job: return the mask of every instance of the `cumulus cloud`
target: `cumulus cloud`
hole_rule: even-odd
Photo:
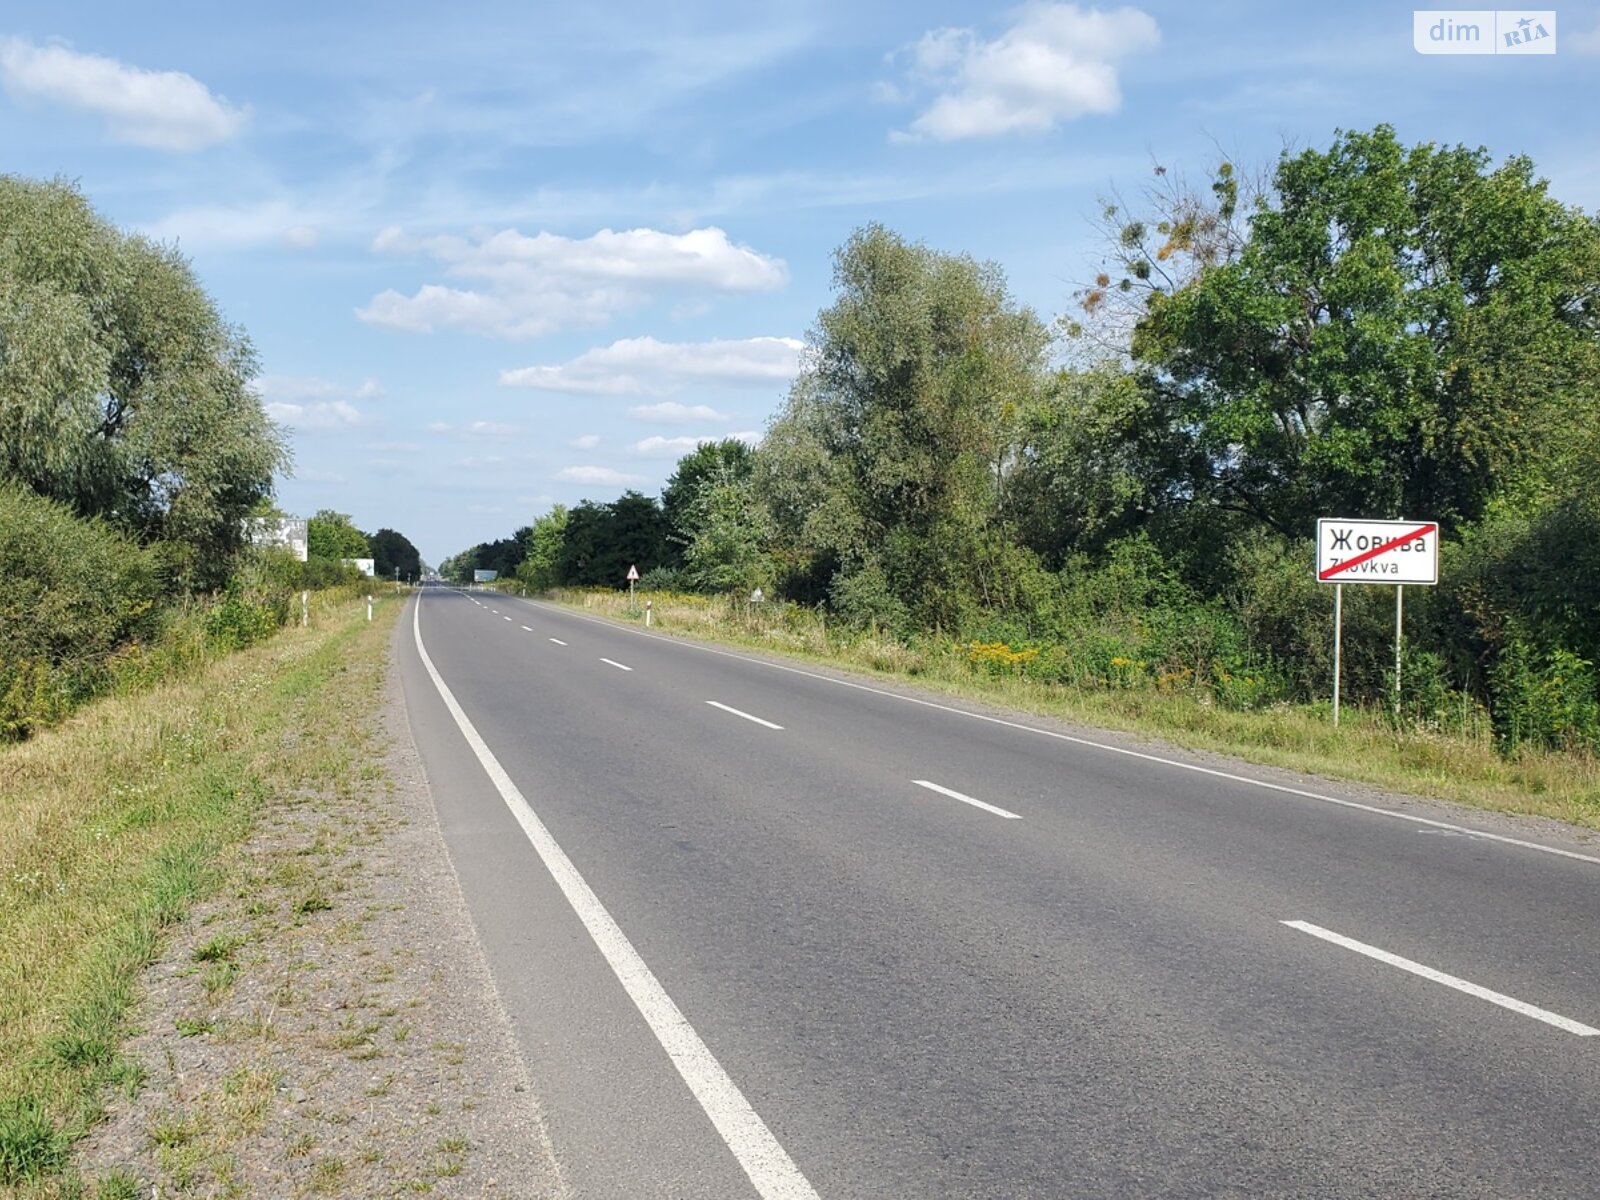
[[[569,444],[574,448],[582,450],[591,450],[597,448],[602,438],[597,434],[586,434],[573,439]]]
[[[643,457],[678,458],[691,452],[701,445],[718,442],[728,439],[737,439],[753,446],[760,440],[760,435],[752,431],[741,431],[715,436],[684,436],[672,437],[650,436],[634,444],[632,452]]]
[[[986,41],[970,28],[943,28],[931,31],[895,57],[907,64],[909,82],[936,93],[928,106],[898,138],[945,141],[1047,131],[1061,123],[1087,115],[1116,112],[1122,102],[1116,64],[1126,56],[1154,49],[1161,39],[1156,21],[1145,12],[1129,7],[1107,10],[1044,2],[1022,9],[1015,24],[992,41]]]
[[[304,430],[335,430],[372,424],[373,418],[350,401],[377,399],[384,394],[380,382],[370,378],[355,386],[344,386],[320,377],[262,376],[255,385],[268,415],[280,424]]]
[[[557,471],[555,479],[583,484],[606,485],[614,485],[618,486],[641,481],[640,477],[624,473],[611,468],[598,466],[570,466]]]
[[[688,406],[671,400],[659,403],[632,407],[628,411],[628,415],[640,420],[661,423],[684,423],[717,420],[726,420],[725,416],[709,406],[703,405]]]
[[[599,324],[675,288],[741,294],[775,289],[788,282],[784,262],[732,242],[724,231],[711,226],[676,235],[651,229],[603,230],[587,238],[575,239],[545,232],[530,236],[513,229],[472,238],[449,235],[413,239],[400,227],[388,227],[375,236],[371,249],[379,254],[419,256],[432,260],[450,277],[473,286],[427,283],[409,295],[388,288],[356,313],[362,321],[410,332],[430,332],[451,328],[512,339],[542,336],[559,329]]]
[[[109,134],[114,140],[144,147],[177,152],[193,152],[237,136],[248,112],[232,105],[185,72],[144,70],[104,56],[81,53],[60,42],[42,46],[19,37],[0,38],[0,77],[10,95],[98,115],[106,120]]]
[[[590,349],[564,364],[528,367],[500,372],[500,384],[581,395],[668,395],[689,383],[730,385],[787,382],[798,373],[803,343],[793,338],[767,337],[687,343],[670,343],[644,336]]]
[[[283,239],[290,247],[298,249],[309,249],[315,246],[319,239],[319,231],[312,225],[299,224],[286,229],[283,234]]]
[[[310,403],[270,402],[264,405],[265,411],[274,421],[290,427],[309,430],[329,430],[356,427],[370,423],[371,417],[345,401],[337,400]]]

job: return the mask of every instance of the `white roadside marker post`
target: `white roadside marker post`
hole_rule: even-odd
[[[652,617],[653,601],[647,599],[645,609],[646,625],[648,629],[652,624]]]
[[[302,590],[302,627],[307,627],[309,619],[308,598],[308,590]]]
[[[372,619],[373,611],[373,596],[368,593],[367,600],[367,619],[370,623]]]

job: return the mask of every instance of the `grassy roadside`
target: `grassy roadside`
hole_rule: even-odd
[[[222,879],[220,860],[247,832],[266,798],[342,779],[350,770],[348,729],[382,684],[388,631],[400,607],[393,595],[382,596],[375,621],[367,623],[364,603],[338,595],[314,606],[310,627],[291,626],[261,645],[205,664],[191,675],[97,702],[32,741],[0,750],[0,1014],[0,1186],[24,1195],[75,1195],[76,1183],[60,1174],[71,1144],[99,1118],[107,1088],[136,1089],[142,1070],[121,1053],[140,969],[157,954],[165,930]],[[132,1195],[128,1181],[103,1181],[99,1196]],[[203,964],[221,979],[227,962]]]
[[[1263,710],[1229,710],[1190,695],[1144,687],[1088,689],[1049,684],[979,666],[955,644],[906,645],[892,639],[830,625],[806,608],[753,605],[678,594],[630,597],[612,591],[559,591],[546,598],[613,619],[643,625],[645,599],[651,599],[655,631],[773,652],[797,659],[903,681],[964,699],[1163,740],[1186,748],[1230,755],[1256,763],[1373,786],[1386,790],[1446,799],[1488,810],[1548,817],[1600,829],[1600,761],[1580,755],[1522,750],[1509,759],[1496,752],[1485,721],[1466,721],[1458,731],[1396,730],[1382,712],[1346,709],[1339,729],[1332,728],[1327,708],[1279,707]]]

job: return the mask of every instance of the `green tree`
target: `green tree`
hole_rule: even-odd
[[[1478,519],[1499,492],[1538,487],[1546,466],[1578,432],[1600,421],[1600,228],[1593,219],[1552,199],[1525,157],[1491,167],[1486,150],[1400,145],[1392,129],[1382,125],[1370,133],[1342,133],[1329,150],[1282,156],[1238,257],[1203,271],[1185,287],[1151,293],[1131,346],[1171,405],[1175,456],[1190,463],[1189,494],[1292,535],[1304,534],[1318,515],[1437,517],[1453,525]]]
[[[690,581],[697,588],[715,592],[770,587],[773,580],[772,563],[766,552],[771,524],[754,493],[746,465],[744,477],[732,462],[718,462],[701,481],[683,519],[687,538],[684,560]]]
[[[419,551],[404,535],[387,528],[381,528],[372,536],[371,543],[376,575],[383,578],[396,578],[412,583],[421,577],[422,567]]]
[[[570,511],[556,566],[558,581],[567,585],[625,587],[628,568],[635,565],[641,574],[667,563],[670,556],[664,515],[655,499],[630,489],[609,505],[584,501]]]
[[[528,529],[524,539],[525,557],[516,570],[517,578],[530,588],[542,591],[556,586],[560,582],[557,567],[568,524],[568,510],[562,504],[555,504],[549,512],[536,519]]]
[[[308,557],[336,561],[348,558],[373,558],[371,540],[355,526],[350,516],[324,508],[308,520]]]
[[[778,550],[786,576],[815,579],[821,566],[834,599],[863,618],[961,628],[992,589],[993,547],[1001,532],[1005,494],[1017,460],[1018,425],[1041,381],[1047,333],[1035,314],[1012,301],[998,267],[907,242],[879,225],[856,232],[835,257],[836,302],[820,314],[811,338],[814,362],[799,376],[758,455],[758,487],[786,544]]]
[[[41,183],[6,175],[0,178],[0,474],[66,504],[81,516],[102,516],[146,543],[165,542],[167,567],[184,585],[208,587],[221,583],[244,542],[241,520],[271,490],[273,472],[288,463],[283,441],[248,386],[258,370],[253,349],[243,333],[225,323],[177,250],[119,232],[95,214],[78,190],[63,182]]]
[[[726,468],[736,480],[747,480],[753,471],[754,453],[751,447],[741,439],[730,438],[714,442],[704,442],[680,459],[662,491],[661,504],[669,535],[676,545],[685,545],[690,535],[688,525],[690,512],[703,486],[722,469]]]

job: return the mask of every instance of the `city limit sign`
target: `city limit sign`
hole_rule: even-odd
[[[1324,583],[1339,584],[1435,585],[1438,579],[1438,522],[1412,520],[1382,521],[1323,518],[1318,521],[1317,581]]]

